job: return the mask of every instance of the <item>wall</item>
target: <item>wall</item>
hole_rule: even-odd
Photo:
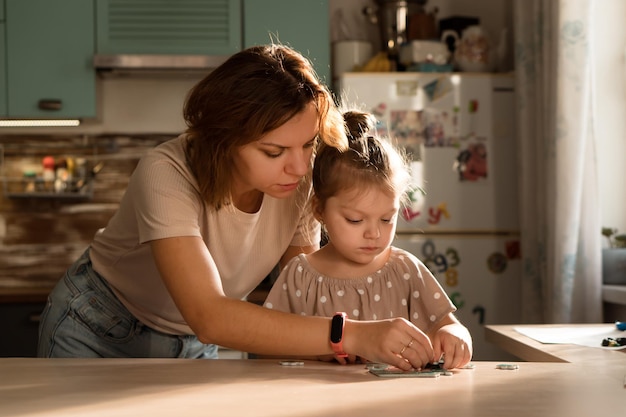
[[[596,60],[596,70],[593,75],[596,91],[594,99],[595,121],[595,128],[597,143],[597,153],[599,172],[599,194],[602,210],[601,224],[606,227],[615,227],[626,234],[626,190],[623,185],[623,171],[626,152],[626,74],[625,51],[626,28],[623,23],[626,15],[626,3],[622,0],[605,0],[601,2],[593,2],[593,26],[592,46]]]
[[[137,78],[102,78],[98,80],[100,102],[98,119],[88,121],[79,128],[33,129],[0,129],[0,143],[6,140],[15,142],[15,138],[6,138],[17,134],[23,150],[35,145],[22,139],[47,135],[36,140],[48,143],[52,140],[47,136],[54,135],[73,140],[83,134],[106,141],[115,137],[120,149],[125,149],[121,154],[107,153],[108,162],[97,182],[96,197],[101,198],[108,184],[119,188],[113,195],[119,196],[119,190],[136,157],[149,146],[145,141],[145,135],[173,137],[183,130],[182,105],[188,91],[200,77],[198,74],[164,78],[147,77]],[[626,155],[626,72],[624,62],[624,40],[626,33],[622,17],[626,15],[626,3],[621,0],[605,0],[600,6],[595,1],[593,45],[597,48],[597,71],[594,78],[598,92],[594,101],[597,116],[596,131],[598,142],[599,188],[598,192],[602,211],[602,224],[626,231],[626,194],[621,179],[623,155]],[[13,246],[12,250],[0,252],[3,266],[7,257],[13,257],[19,250],[34,242],[25,241],[23,236],[40,236],[35,227],[50,227],[55,218],[68,218],[67,212],[78,209],[67,205],[54,208],[55,204],[49,203],[23,207],[24,203],[7,202],[3,196],[0,202],[0,248],[8,242]],[[430,0],[427,4],[427,11],[437,6],[439,18],[455,15],[477,15],[489,31],[495,35],[506,28],[512,28],[512,0],[477,0],[470,2],[451,0]],[[378,33],[360,12],[365,5],[375,5],[374,0],[331,0],[329,11],[331,20],[340,8],[347,17],[348,26],[356,38],[366,38],[376,42]],[[102,215],[84,214],[92,220],[80,220],[88,225],[85,232],[62,233],[58,236],[79,237],[81,242],[88,239],[96,226],[102,226],[105,218],[112,213],[108,208]],[[15,224],[27,224],[19,239],[15,238]],[[95,201],[90,204],[114,204],[111,193],[105,201]],[[114,165],[127,156],[129,165],[123,168]],[[46,247],[55,237],[50,235],[39,247]],[[60,259],[49,259],[55,265],[65,262]],[[337,40],[336,26],[330,25],[335,28],[330,37]],[[18,270],[22,259],[14,264],[13,270]],[[13,217],[7,218],[8,209],[14,210]],[[31,214],[35,215],[33,221],[24,219]],[[6,276],[6,271],[0,270],[0,277]],[[54,251],[64,251],[58,247]]]
[[[0,144],[4,152],[3,175],[19,181],[3,184],[3,191],[0,196],[0,287],[50,287],[61,277],[63,272],[84,250],[98,229],[104,227],[116,209],[138,160],[147,150],[172,136],[168,135],[82,136],[57,135],[53,137],[42,135],[0,135]],[[104,163],[93,182],[93,194],[75,194],[77,198],[57,197],[53,194],[43,197],[14,198],[8,195],[7,190],[16,193],[23,192],[24,186],[20,180],[24,166],[40,165],[42,158],[47,155],[57,158],[85,158],[89,170],[99,163]]]

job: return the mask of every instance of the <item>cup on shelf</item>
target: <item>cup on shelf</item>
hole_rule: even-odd
[[[343,73],[357,70],[367,62],[373,55],[373,47],[371,42],[358,40],[335,41],[332,46],[332,68],[333,78],[339,78]]]

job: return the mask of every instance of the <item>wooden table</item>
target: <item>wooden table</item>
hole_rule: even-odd
[[[91,359],[45,359],[12,358],[0,360],[0,416],[92,417],[97,416],[235,416],[239,417],[322,416],[394,417],[409,416],[498,416],[557,416],[578,417],[620,415],[626,410],[626,391],[622,385],[626,366],[620,369],[600,363],[589,367],[568,363],[518,363],[519,370],[498,370],[495,362],[475,362],[475,369],[455,370],[454,375],[435,378],[380,378],[368,373],[363,365],[342,366],[335,364],[308,361],[302,366],[282,366],[275,360]]]
[[[567,327],[575,329],[596,328],[605,327],[610,324],[557,324],[535,325],[485,325],[485,339],[521,359],[534,362],[564,362],[587,366],[600,364],[618,368],[622,366],[622,370],[626,370],[626,350],[611,350],[589,347],[573,344],[544,344],[517,332],[514,328],[560,328]],[[626,410],[626,398],[624,412]],[[623,336],[626,337],[626,331]]]

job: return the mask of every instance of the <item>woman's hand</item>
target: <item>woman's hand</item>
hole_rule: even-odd
[[[405,370],[418,369],[434,361],[434,350],[429,337],[410,322],[402,318],[396,318],[387,320],[373,321],[362,321],[346,320],[344,342],[345,349],[353,355],[375,362],[385,363]]]

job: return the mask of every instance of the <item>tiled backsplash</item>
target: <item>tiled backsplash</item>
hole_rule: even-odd
[[[80,254],[90,242],[98,229],[104,227],[117,208],[128,182],[129,178],[139,159],[145,152],[173,135],[93,136],[54,136],[0,135],[0,143],[4,156],[2,163],[3,188],[0,197],[0,287],[23,286],[52,286],[61,277],[65,270]],[[48,155],[58,158],[85,158],[88,168],[103,163],[93,182],[93,194],[87,198],[55,198],[54,193],[49,197],[11,197],[6,194],[5,179],[13,179],[12,186],[19,186],[24,166],[41,166],[42,158]]]

